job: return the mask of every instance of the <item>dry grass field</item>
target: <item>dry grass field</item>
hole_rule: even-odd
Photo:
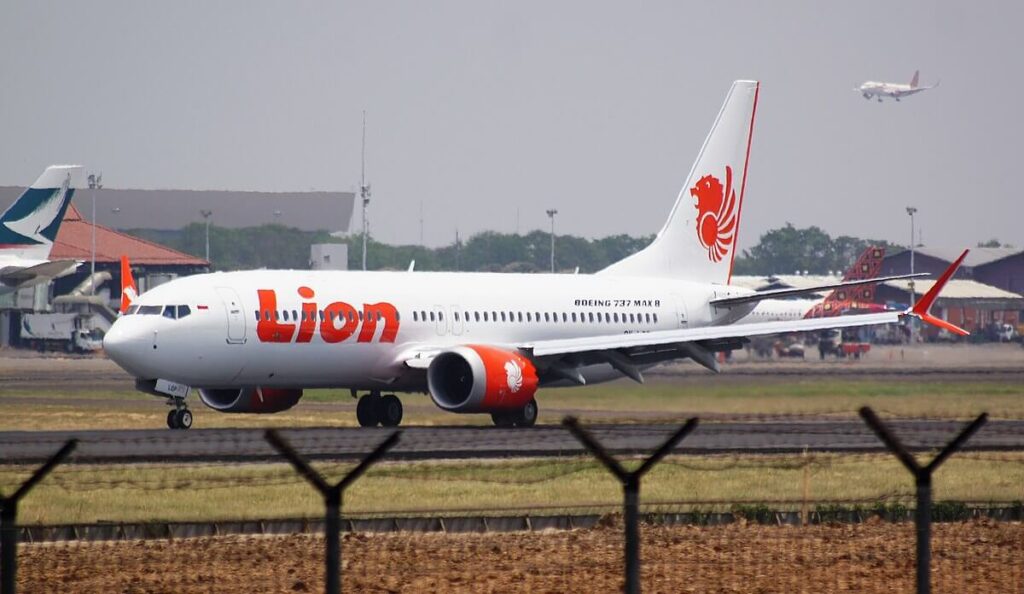
[[[642,584],[645,592],[756,593],[908,593],[914,590],[914,536],[912,524],[875,523],[800,527],[735,524],[713,527],[642,527]],[[343,545],[343,590],[347,592],[609,592],[622,591],[622,525],[613,521],[597,529],[534,533],[478,534],[346,534]],[[310,592],[323,591],[323,538],[314,536],[222,537],[198,539],[23,546],[19,555],[19,591],[27,593],[74,592],[90,593],[197,592],[211,593]],[[935,525],[933,545],[933,591],[940,593],[1004,593],[1024,591],[1024,524],[980,522]]]

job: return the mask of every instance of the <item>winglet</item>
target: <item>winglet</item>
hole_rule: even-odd
[[[919,299],[907,313],[918,317],[923,321],[956,334],[963,336],[969,335],[969,332],[946,321],[931,315],[929,310],[941,291],[959,267],[970,250],[964,250],[960,257],[947,268],[929,291]]]
[[[132,303],[138,296],[138,289],[132,274],[130,264],[127,256],[121,255],[121,300],[120,313],[124,314]]]

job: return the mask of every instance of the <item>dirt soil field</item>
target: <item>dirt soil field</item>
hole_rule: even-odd
[[[914,586],[914,525],[877,523],[803,527],[736,524],[714,527],[643,527],[643,588],[645,592],[808,593],[854,592],[867,593],[913,592]],[[496,534],[346,534],[343,546],[343,590],[349,592],[613,592],[623,589],[621,523],[610,521],[593,530]],[[231,593],[268,592],[314,592],[323,590],[323,538],[297,535],[73,544],[23,544],[19,556],[19,590],[23,592],[208,592]],[[1024,592],[1024,523],[967,522],[933,527],[933,592]]]

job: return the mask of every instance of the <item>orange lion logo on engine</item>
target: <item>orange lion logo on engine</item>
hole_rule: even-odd
[[[734,240],[737,220],[736,211],[737,202],[732,182],[732,168],[726,165],[726,181],[724,189],[718,178],[711,175],[706,175],[699,179],[694,187],[690,189],[690,195],[696,198],[695,208],[698,212],[696,220],[697,236],[702,246],[708,250],[708,256],[711,261],[718,262],[727,254]]]

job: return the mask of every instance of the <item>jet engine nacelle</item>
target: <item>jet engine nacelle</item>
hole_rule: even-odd
[[[536,370],[530,360],[516,352],[482,345],[467,345],[451,348],[441,353],[432,360],[427,370],[428,390],[433,401],[440,408],[449,412],[464,413],[491,412],[518,410],[532,400],[537,389],[538,381]]]
[[[290,409],[298,403],[303,393],[302,389],[259,388],[225,389],[198,389],[200,399],[205,405],[220,412],[235,413],[249,413],[266,414],[279,412]]]

